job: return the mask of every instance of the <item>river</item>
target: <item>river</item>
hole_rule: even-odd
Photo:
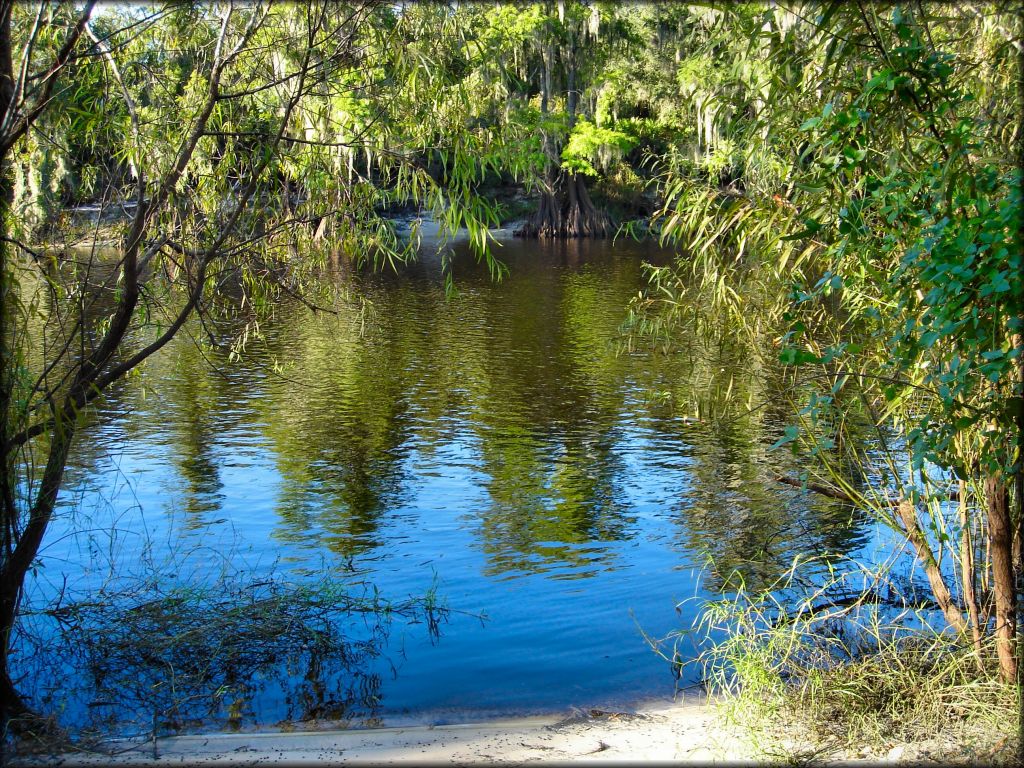
[[[798,456],[770,448],[782,434],[791,409],[771,386],[773,371],[752,372],[743,350],[707,337],[666,352],[642,343],[626,349],[622,327],[629,301],[644,285],[643,261],[667,258],[652,243],[506,241],[499,251],[510,273],[498,282],[461,250],[454,259],[456,293],[447,296],[437,265],[429,259],[394,273],[348,275],[330,313],[285,300],[240,357],[194,342],[206,332],[196,324],[105,399],[79,435],[59,509],[29,588],[30,607],[78,600],[116,583],[298,583],[329,578],[397,600],[432,592],[449,612],[436,628],[395,615],[376,655],[357,658],[325,677],[359,674],[366,690],[329,708],[331,679],[298,696],[288,685],[310,688],[309,669],[262,673],[258,682],[237,680],[214,713],[188,723],[192,729],[291,725],[319,717],[357,726],[447,722],[582,708],[615,709],[673,697],[676,688],[697,682],[694,669],[676,681],[672,665],[652,651],[643,634],[658,638],[692,623],[698,598],[714,595],[722,573],[738,567],[752,586],[764,585],[786,569],[796,552],[852,553],[870,540],[870,528],[842,505],[777,483],[779,473],[797,474]],[[36,650],[27,634],[18,641],[14,664],[36,701],[58,707],[69,726],[135,732],[176,725],[128,696],[121,700],[71,657],[39,660],[60,650],[46,615],[38,614],[25,625],[50,639]],[[709,416],[726,387],[753,411],[728,419]],[[352,617],[352,632],[366,632],[365,620]],[[162,686],[173,687],[175,670],[168,668]]]

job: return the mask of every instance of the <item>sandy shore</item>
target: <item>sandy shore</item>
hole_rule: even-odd
[[[717,723],[714,709],[701,704],[684,704],[668,707],[650,708],[632,713],[614,713],[591,710],[566,717],[546,716],[458,725],[397,727],[373,729],[300,732],[262,732],[164,737],[154,741],[108,744],[109,753],[80,753],[14,758],[12,765],[272,765],[309,764],[319,762],[354,764],[442,763],[615,762],[753,762],[749,750]]]
[[[232,733],[166,737],[143,742],[110,742],[106,752],[78,753],[15,758],[9,764],[25,766],[52,765],[72,766],[115,765],[123,766],[192,765],[305,765],[324,762],[359,765],[420,764],[504,764],[590,762],[621,763],[725,763],[731,765],[749,765],[786,759],[784,754],[761,753],[722,723],[716,709],[700,702],[646,708],[628,714],[593,710],[566,717],[550,716],[458,725],[395,727],[375,729]],[[843,764],[894,762],[905,755],[886,754],[843,758]]]

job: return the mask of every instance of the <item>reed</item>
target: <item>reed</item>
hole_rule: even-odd
[[[871,568],[852,559],[799,558],[779,581],[758,593],[747,590],[741,577],[734,574],[723,597],[702,601],[693,625],[657,643],[657,651],[681,664],[681,675],[688,665],[696,669],[709,695],[730,724],[741,726],[761,753],[794,760],[823,755],[846,757],[870,752],[882,756],[895,746],[917,746],[922,753],[942,754],[945,761],[1015,764],[1019,738],[1017,727],[1021,690],[1001,680],[994,640],[990,635],[980,643],[945,626],[934,601],[919,598],[911,583],[901,580],[889,566]],[[683,643],[693,643],[700,651],[687,662],[678,651]]]

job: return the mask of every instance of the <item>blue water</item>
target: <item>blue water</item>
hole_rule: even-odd
[[[692,669],[679,681],[646,641],[691,625],[699,597],[715,596],[723,573],[738,567],[752,586],[768,583],[789,565],[795,552],[852,552],[867,545],[870,528],[843,506],[775,483],[778,473],[796,473],[800,457],[768,449],[781,434],[789,413],[785,400],[751,372],[743,349],[696,338],[669,352],[623,346],[627,302],[643,286],[642,260],[667,258],[650,245],[597,243],[546,244],[511,242],[500,251],[511,273],[498,284],[465,256],[456,260],[457,295],[446,296],[435,266],[425,262],[395,275],[346,275],[332,315],[285,303],[237,361],[220,348],[196,346],[200,328],[182,337],[105,400],[79,436],[57,518],[51,526],[30,591],[30,606],[44,607],[62,595],[64,605],[120,584],[241,584],[268,579],[297,583],[329,577],[398,601],[433,591],[450,611],[434,637],[425,623],[394,617],[382,655],[364,662],[381,680],[372,705],[347,709],[350,725],[440,722],[583,708],[623,709],[642,701],[671,700],[679,687],[698,682]],[[59,656],[41,672],[27,639],[16,658],[37,698],[63,702],[65,723],[84,728],[102,708],[109,728],[145,729],[156,717],[139,704],[96,703],[97,681]],[[286,685],[246,688],[243,727],[275,726],[297,718]],[[728,381],[736,402],[761,405],[748,415],[712,416]],[[223,727],[224,711],[188,725],[192,729]],[[238,325],[212,329],[229,339]]]

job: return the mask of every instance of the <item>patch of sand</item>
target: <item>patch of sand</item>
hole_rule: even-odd
[[[373,729],[302,732],[264,732],[166,737],[135,744],[109,743],[110,752],[16,757],[11,765],[55,765],[69,766],[116,765],[285,765],[329,762],[351,764],[437,763],[626,762],[753,762],[750,751],[716,720],[715,710],[709,706],[684,704],[629,713],[611,713],[594,710],[567,718],[543,717],[460,725],[397,727]]]
[[[266,731],[165,737],[142,742],[110,741],[104,751],[8,757],[10,766],[164,766],[183,765],[282,766],[321,763],[354,765],[431,764],[632,763],[753,765],[777,762],[790,764],[809,761],[843,765],[928,762],[987,763],[995,756],[989,749],[965,752],[946,744],[878,746],[852,750],[811,749],[781,737],[778,742],[762,750],[737,729],[725,725],[717,709],[703,702],[652,706],[631,713],[590,710],[568,717],[546,716],[455,725],[393,727],[370,729],[296,731]]]
[[[570,717],[539,717],[458,725],[396,727],[353,730],[284,731],[172,736],[141,742],[111,742],[104,753],[83,753],[15,758],[10,765],[115,766],[220,765],[246,766],[267,765],[305,765],[324,762],[351,765],[391,765],[396,763],[439,764],[614,763],[720,763],[752,765],[783,758],[759,752],[735,730],[724,725],[716,709],[703,703],[684,703],[680,705],[649,707],[633,713],[581,712]],[[843,763],[861,762],[857,757],[847,756]],[[876,755],[868,759],[875,764],[881,756]],[[888,761],[900,759],[894,753]]]

